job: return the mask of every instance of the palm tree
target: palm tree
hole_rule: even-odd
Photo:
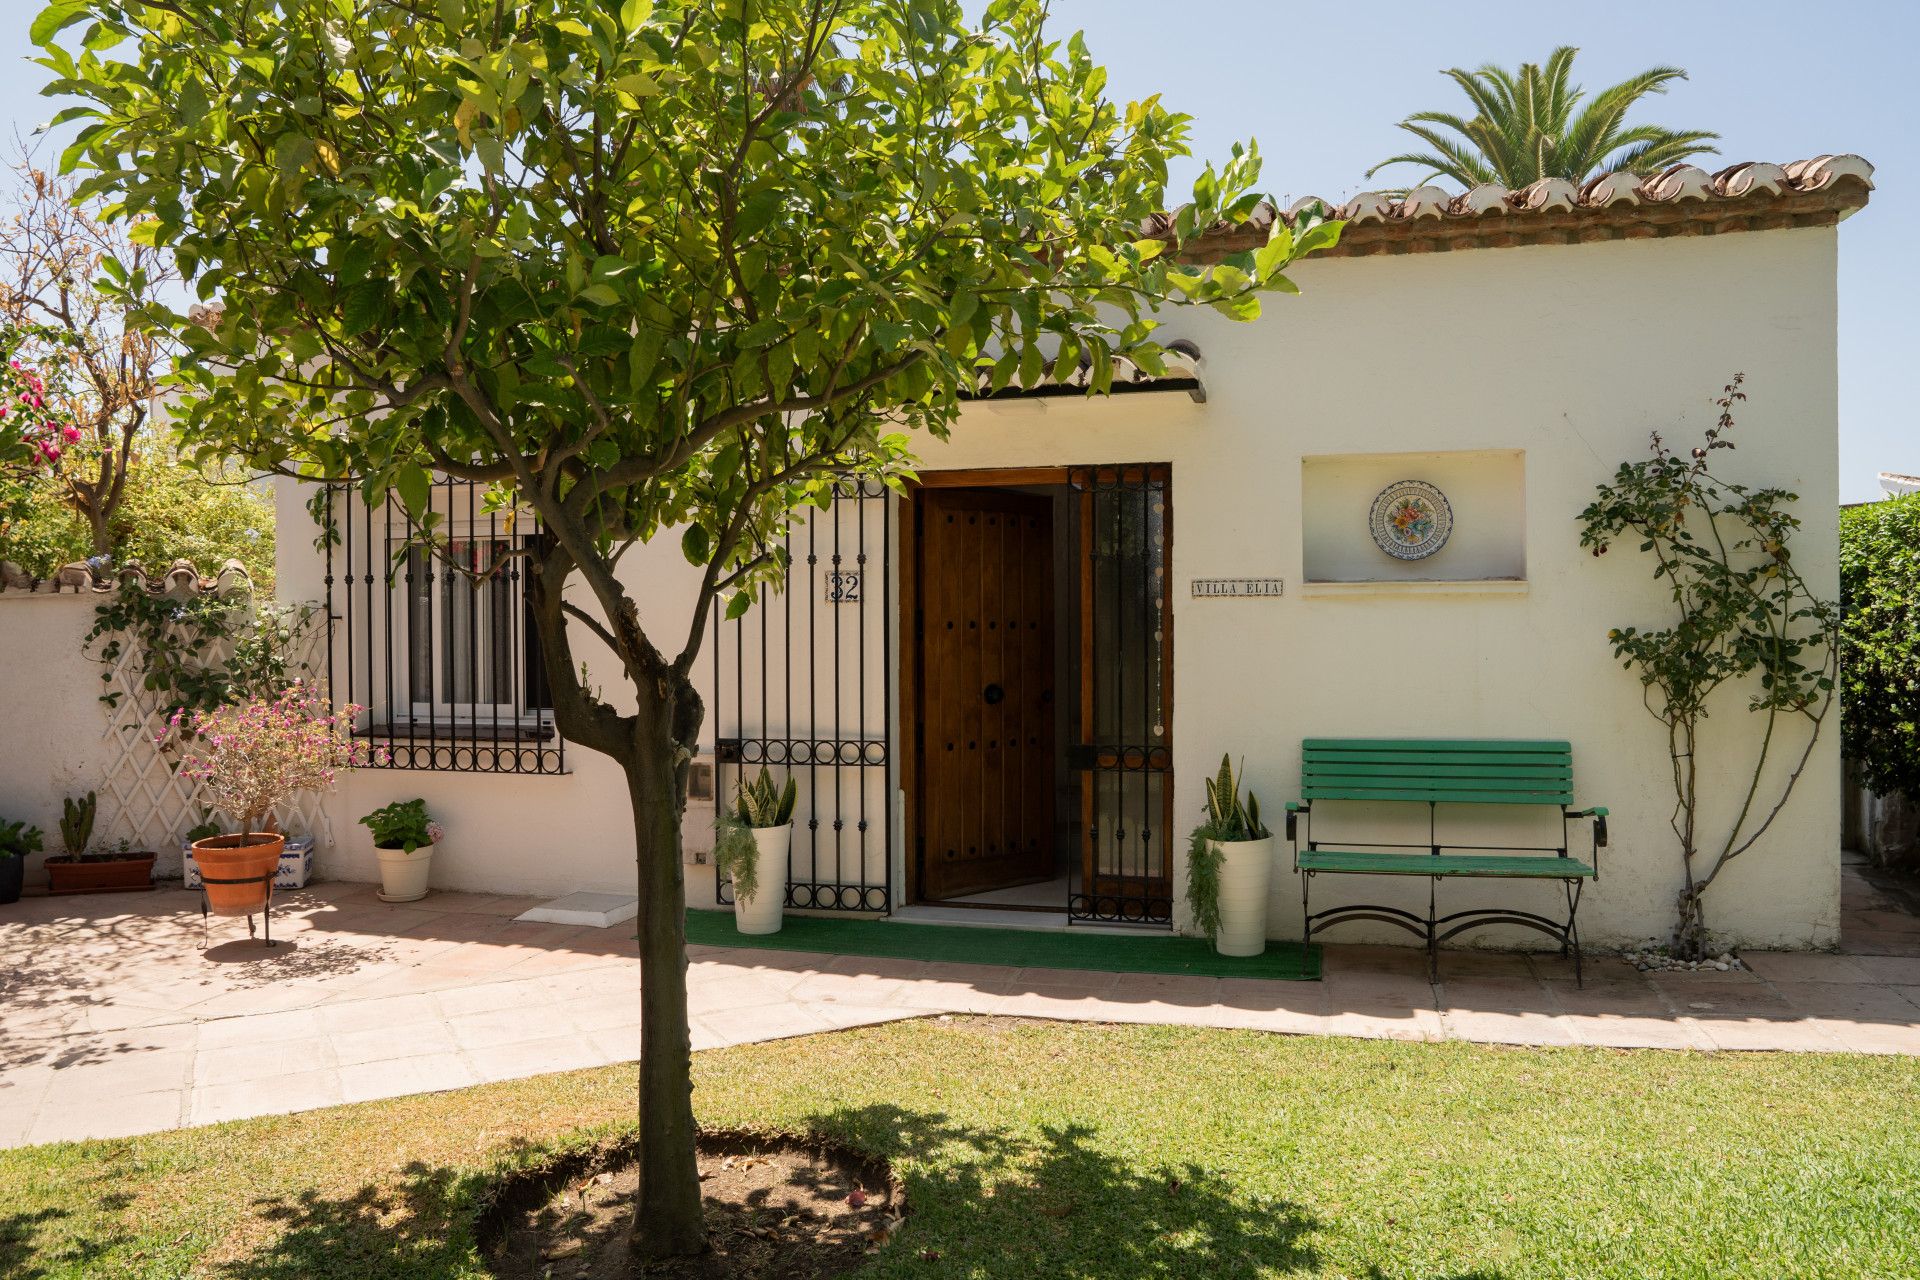
[[[1688,157],[1718,152],[1708,144],[1720,136],[1707,131],[1678,131],[1650,124],[1624,125],[1626,113],[1644,96],[1665,93],[1668,81],[1687,78],[1682,68],[1662,66],[1648,69],[1587,99],[1584,89],[1568,82],[1576,48],[1564,46],[1554,50],[1543,66],[1525,62],[1515,74],[1489,63],[1474,71],[1455,68],[1445,72],[1467,95],[1478,113],[1471,119],[1438,110],[1412,114],[1398,126],[1434,148],[1431,152],[1408,152],[1391,157],[1368,171],[1367,177],[1392,164],[1414,164],[1429,170],[1426,179],[1446,176],[1466,186],[1494,183],[1517,189],[1549,176],[1579,182],[1603,172],[1651,173]]]

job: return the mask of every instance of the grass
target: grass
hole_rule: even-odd
[[[1319,979],[1321,954],[1319,946],[1271,940],[1259,956],[1224,957],[1204,938],[1142,933],[1063,932],[788,915],[776,934],[740,934],[732,912],[689,910],[686,921],[688,943],[746,949],[768,949],[962,963],[988,963],[1017,968],[1043,968],[1304,981]]]
[[[1347,1277],[1353,1280],[1511,1280],[1577,1277],[1879,1277],[1920,1274],[1920,1063],[1909,1059],[1802,1055],[1713,1055],[1354,1041],[1176,1029],[959,1020],[900,1024],[698,1055],[696,1109],[709,1125],[823,1129],[894,1160],[914,1211],[893,1247],[861,1275],[876,1277]],[[445,1278],[481,1276],[468,1219],[487,1172],[628,1124],[633,1072],[614,1068],[139,1138],[0,1152],[0,1275],[11,1277]]]

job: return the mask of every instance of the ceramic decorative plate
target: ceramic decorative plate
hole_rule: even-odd
[[[1437,487],[1422,481],[1406,480],[1389,485],[1375,498],[1371,512],[1370,525],[1373,538],[1382,551],[1400,560],[1418,560],[1433,555],[1445,545],[1451,533],[1453,519],[1449,501]]]

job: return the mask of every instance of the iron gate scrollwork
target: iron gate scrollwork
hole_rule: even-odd
[[[890,724],[892,689],[891,562],[893,505],[890,489],[876,478],[847,478],[836,484],[830,507],[797,513],[785,534],[789,568],[785,586],[767,589],[754,607],[736,621],[714,621],[712,676],[716,806],[727,804],[740,777],[764,767],[797,777],[798,789],[785,906],[798,909],[882,912],[891,910],[893,837]],[[715,869],[718,899],[731,904],[731,883]]]

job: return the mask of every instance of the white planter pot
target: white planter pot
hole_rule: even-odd
[[[378,896],[383,901],[393,903],[417,901],[427,896],[431,862],[436,845],[424,845],[409,853],[402,849],[374,848],[381,868],[382,890]]]
[[[1266,945],[1267,913],[1275,839],[1269,837],[1255,841],[1212,842],[1212,847],[1221,853],[1219,904],[1220,926],[1215,941],[1217,953],[1228,956],[1252,956],[1262,954]]]
[[[750,902],[742,902],[736,894],[734,909],[737,930],[743,934],[773,934],[782,928],[785,890],[788,873],[792,824],[779,827],[753,829],[751,833],[758,850],[757,865],[757,892]]]

